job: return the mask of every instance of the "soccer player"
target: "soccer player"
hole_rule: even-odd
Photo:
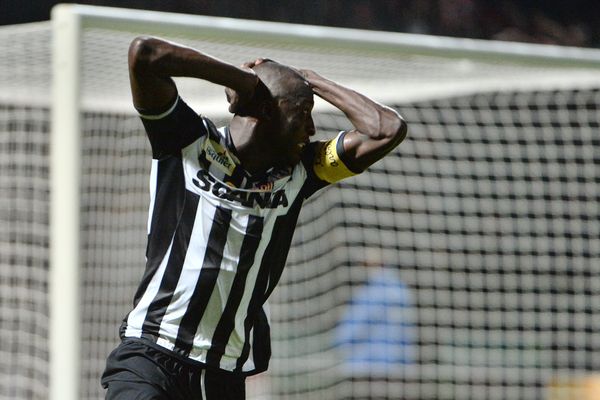
[[[102,380],[108,399],[220,400],[245,398],[245,377],[267,370],[270,355],[269,321],[263,306],[279,280],[286,260],[302,202],[323,187],[361,172],[388,153],[403,140],[406,134],[406,124],[394,110],[308,70],[298,70],[271,60],[260,59],[237,67],[190,48],[156,38],[140,37],[132,42],[129,53],[130,79],[134,105],[139,112],[152,148],[151,190],[145,272],[134,298],[134,307],[124,320],[120,330],[121,344],[110,354]],[[180,98],[172,77],[179,76],[202,79],[225,87],[233,118],[228,126],[217,128],[208,118],[198,115]],[[314,93],[343,112],[355,127],[327,141],[309,141],[316,131],[311,115]]]

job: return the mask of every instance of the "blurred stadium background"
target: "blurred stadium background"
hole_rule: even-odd
[[[204,15],[353,28],[474,38],[518,41],[588,47],[598,47],[600,43],[600,8],[595,0],[507,0],[494,2],[486,0],[309,0],[302,1],[280,0],[273,2],[262,0],[178,0],[166,2],[159,0],[85,0],[77,3]],[[0,25],[49,20],[51,6],[60,2],[56,0],[40,0],[25,2],[18,0],[3,0],[0,4]]]
[[[456,40],[428,36],[331,29],[112,10],[92,9],[115,18],[99,17],[81,27],[79,110],[72,113],[81,122],[79,231],[81,280],[81,399],[103,398],[98,381],[107,353],[116,345],[118,324],[127,311],[143,269],[149,152],[141,125],[130,104],[125,56],[128,43],[136,34],[152,33],[186,43],[236,64],[263,55],[318,71],[397,108],[410,124],[409,138],[394,153],[362,175],[326,190],[304,208],[284,276],[271,301],[274,358],[269,372],[249,380],[249,399],[507,399],[582,400],[599,399],[600,347],[600,223],[600,156],[599,149],[600,52],[589,49]],[[52,123],[52,25],[48,22],[0,27],[0,343],[0,399],[48,399],[49,361],[49,260],[50,134]],[[593,47],[598,45],[598,12],[590,1],[557,2],[511,1],[494,6],[482,1],[376,1],[280,2],[186,1],[169,3],[170,11],[371,29]],[[183,95],[197,110],[225,124],[223,90],[190,80],[178,80]],[[48,19],[51,2],[20,3],[19,13],[10,1],[0,3],[1,24]],[[314,116],[322,137],[349,127],[342,115],[320,103]],[[363,345],[371,354],[383,349],[397,356],[348,359],[347,350],[360,354]],[[127,2],[129,6],[159,9],[164,2]],[[364,288],[375,283],[375,292]],[[370,318],[357,316],[367,310]]]

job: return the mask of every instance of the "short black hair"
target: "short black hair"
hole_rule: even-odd
[[[308,95],[313,95],[303,76],[296,70],[289,66],[270,59],[266,59],[261,63],[253,67],[253,69],[268,89],[272,97],[276,99],[296,94],[295,90],[301,91]]]

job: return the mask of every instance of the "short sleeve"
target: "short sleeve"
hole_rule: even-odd
[[[207,133],[207,129],[202,118],[197,114],[178,96],[175,101],[168,109],[161,113],[155,114],[147,114],[142,110],[138,110],[143,124],[150,142],[154,159],[160,159],[170,155],[178,154],[185,147]]]
[[[346,132],[342,131],[335,138],[328,141],[323,141],[313,142],[308,145],[303,156],[303,163],[308,174],[305,194],[305,198],[307,198],[318,190],[330,184],[360,173],[359,171],[353,171],[347,167],[344,161],[345,156],[344,151],[343,142]]]

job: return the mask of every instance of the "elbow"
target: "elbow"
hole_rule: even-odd
[[[390,109],[385,127],[382,131],[383,131],[385,136],[394,147],[398,145],[406,138],[408,129],[406,121],[395,111]]]
[[[131,42],[128,55],[129,69],[133,72],[138,72],[141,70],[147,70],[156,58],[160,41],[158,39],[146,36],[138,36]]]
[[[395,130],[394,139],[395,143],[396,141],[396,145],[400,144],[406,137],[408,132],[408,129],[406,121],[399,115],[398,116],[397,125],[397,129]]]

